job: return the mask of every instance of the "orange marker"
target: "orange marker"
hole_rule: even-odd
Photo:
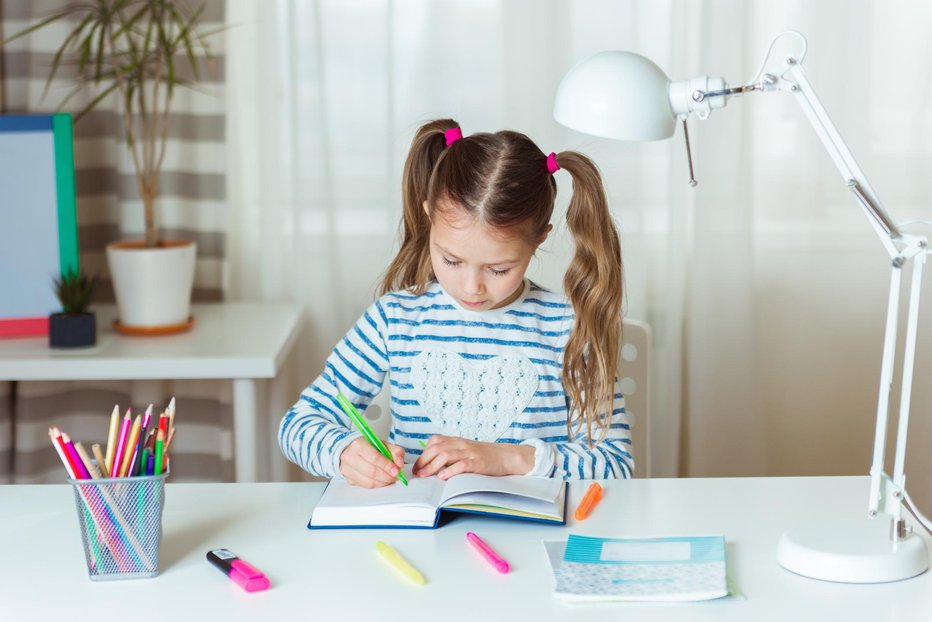
[[[596,503],[602,498],[602,488],[598,483],[593,482],[588,489],[576,510],[575,517],[578,520],[583,520],[588,517]]]

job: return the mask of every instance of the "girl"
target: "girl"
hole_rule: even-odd
[[[447,478],[463,472],[583,478],[631,477],[633,466],[630,438],[621,395],[615,389],[622,292],[622,266],[617,232],[610,216],[599,173],[591,160],[576,152],[545,155],[526,135],[509,131],[463,136],[455,120],[436,120],[419,128],[405,163],[403,186],[403,242],[381,285],[382,294],[334,349],[322,372],[283,418],[278,439],[286,457],[314,475],[344,478],[356,486],[377,487],[393,484],[406,458],[414,459],[413,475]],[[573,177],[573,194],[566,217],[577,249],[563,281],[568,300],[524,279],[529,262],[550,231],[556,190],[553,174],[561,168]],[[390,380],[392,425],[387,445],[395,461],[388,460],[363,438],[337,404],[336,393],[343,393],[363,411],[379,391],[387,374]]]

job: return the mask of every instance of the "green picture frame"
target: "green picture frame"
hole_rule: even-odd
[[[22,337],[48,335],[48,314],[59,310],[52,283],[53,277],[79,271],[78,239],[72,119],[70,114],[58,113],[50,115],[0,115],[0,185],[3,189],[3,197],[0,201],[0,337]]]

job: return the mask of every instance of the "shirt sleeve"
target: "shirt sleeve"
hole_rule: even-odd
[[[349,399],[360,412],[364,411],[379,392],[389,368],[386,317],[380,302],[376,300],[334,348],[327,359],[322,374],[302,392],[299,399],[283,417],[279,430],[279,445],[285,457],[313,475],[324,477],[342,477],[339,467],[341,453],[346,446],[361,435],[340,407],[336,397],[339,392]]]
[[[630,426],[625,413],[624,399],[616,381],[612,412],[608,429],[605,438],[598,442],[594,440],[590,444],[584,424],[578,425],[574,431],[574,440],[570,441],[543,442],[535,439],[523,442],[535,447],[535,466],[527,475],[558,477],[564,479],[602,479],[629,478],[633,475],[634,463],[631,448]],[[598,440],[598,431],[594,427],[593,436]],[[567,403],[567,412],[572,412],[571,404]]]

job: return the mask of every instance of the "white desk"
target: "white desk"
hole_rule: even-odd
[[[932,613],[932,572],[897,584],[851,585],[814,581],[785,571],[774,562],[777,539],[786,527],[804,518],[831,519],[864,512],[867,496],[867,477],[772,478],[617,481],[607,483],[606,496],[588,520],[562,528],[519,521],[460,515],[437,530],[306,530],[305,526],[323,484],[168,484],[166,492],[160,577],[130,581],[91,582],[87,577],[71,489],[66,486],[0,486],[0,617],[4,620],[102,620],[104,612],[156,604],[163,620],[364,620],[379,621],[423,619],[449,621],[545,620],[770,621],[846,620],[869,621],[926,620]],[[602,536],[725,534],[729,572],[746,596],[746,601],[664,604],[566,605],[552,598],[552,579],[540,541],[565,538],[569,532]],[[204,559],[207,550],[226,546],[265,572],[273,584],[268,592],[246,594]],[[419,589],[395,575],[373,551],[376,539],[385,539],[422,571],[429,583]],[[499,575],[467,545],[464,533],[475,530],[512,564],[512,573]],[[575,508],[586,486],[572,484],[570,506]]]
[[[191,311],[196,323],[191,331],[176,335],[152,337],[123,336],[110,327],[117,311],[113,306],[96,309],[98,324],[97,345],[91,348],[72,350],[50,350],[46,338],[10,339],[0,340],[0,380],[24,381],[51,380],[194,379],[233,379],[235,470],[237,481],[255,482],[259,475],[257,444],[267,439],[267,425],[260,425],[258,409],[263,407],[264,380],[275,377],[298,335],[301,312],[297,305],[254,303],[194,304]]]

